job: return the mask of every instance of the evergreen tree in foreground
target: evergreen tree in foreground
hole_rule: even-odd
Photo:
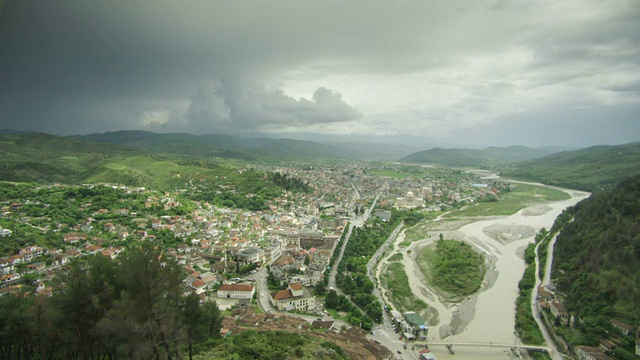
[[[97,359],[101,358],[118,359],[175,359],[193,355],[194,346],[220,336],[221,316],[215,303],[209,302],[201,305],[198,297],[193,294],[185,297],[181,286],[183,272],[174,261],[163,256],[161,251],[148,241],[115,260],[99,255],[83,260],[74,260],[66,271],[58,275],[53,285],[54,292],[51,297],[35,295],[32,291],[0,297],[0,358],[49,359]]]

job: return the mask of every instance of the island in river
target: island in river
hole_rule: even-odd
[[[432,344],[429,349],[441,360],[453,356],[444,343],[452,343],[456,359],[510,359],[515,356],[509,347],[492,347],[487,344],[519,344],[520,340],[514,331],[515,323],[515,304],[518,293],[518,283],[525,269],[523,254],[527,245],[532,242],[537,231],[543,228],[550,228],[558,215],[566,208],[575,204],[591,194],[568,189],[559,189],[570,195],[569,199],[532,205],[524,208],[512,215],[448,220],[442,217],[430,221],[424,239],[412,242],[408,247],[399,246],[405,239],[406,229],[401,232],[394,242],[393,247],[378,263],[376,268],[378,276],[383,271],[390,257],[402,253],[402,260],[413,294],[428,305],[426,316],[429,329],[427,342]],[[416,254],[439,238],[440,233],[447,239],[455,239],[467,243],[485,256],[487,271],[481,288],[476,294],[460,299],[451,299],[434,288],[430,288],[416,261]],[[388,335],[393,349],[404,341]],[[475,346],[455,345],[466,343],[484,344]],[[380,293],[386,296],[386,291],[382,288]],[[378,329],[385,333],[383,325]]]

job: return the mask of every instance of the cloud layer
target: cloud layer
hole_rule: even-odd
[[[640,4],[635,0],[585,1],[417,1],[326,1],[242,2],[191,0],[183,2],[108,0],[7,0],[0,16],[0,127],[68,134],[133,129],[203,133],[267,132],[287,136],[306,134],[409,135],[424,139],[424,143],[475,146],[523,144],[580,146],[640,141]]]

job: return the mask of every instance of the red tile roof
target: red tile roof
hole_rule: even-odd
[[[291,298],[293,298],[293,295],[290,289],[286,289],[288,290],[282,290],[271,293],[271,297],[275,300],[281,300]]]
[[[303,287],[302,284],[298,283],[294,283],[289,285],[292,290],[302,290]]]
[[[193,281],[192,286],[194,288],[198,288],[203,287],[207,284],[204,281],[197,279]]]
[[[253,285],[239,284],[222,284],[218,290],[219,291],[253,291],[254,286]]]

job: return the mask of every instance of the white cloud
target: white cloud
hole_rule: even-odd
[[[140,115],[139,120],[140,124],[145,127],[152,126],[161,126],[165,124],[170,120],[171,116],[171,112],[166,109],[159,108],[159,109],[145,111]]]

